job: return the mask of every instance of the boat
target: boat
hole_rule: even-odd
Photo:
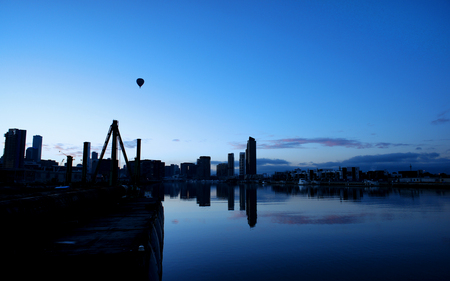
[[[301,185],[306,185],[310,183],[304,179],[299,179],[299,180],[298,184]]]
[[[378,186],[379,184],[379,182],[371,180],[364,180],[364,184],[368,186]]]

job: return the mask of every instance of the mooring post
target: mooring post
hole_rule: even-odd
[[[141,145],[141,139],[137,139],[137,147],[135,163],[135,184],[138,185],[140,181],[140,163]]]
[[[85,185],[87,181],[87,176],[88,160],[89,146],[89,142],[84,142],[83,155],[82,172],[82,184]]]

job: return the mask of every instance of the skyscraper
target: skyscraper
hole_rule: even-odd
[[[228,156],[228,176],[230,177],[234,176],[234,153],[229,153]]]
[[[256,142],[254,138],[250,137],[247,143],[246,155],[246,175],[255,175],[257,174],[256,165]]]
[[[9,130],[5,135],[5,145],[3,159],[3,167],[11,169],[23,168],[24,162],[25,151],[26,135],[26,130],[13,129],[9,129]]]
[[[90,162],[91,162],[90,167],[90,173],[94,173],[98,163],[98,153],[94,151],[90,154],[92,155]]]
[[[228,175],[228,164],[226,163],[221,163],[216,166],[216,174],[219,179],[226,179]]]
[[[196,167],[195,163],[181,163],[181,175],[187,178],[187,179],[191,179],[195,177],[196,173]]]
[[[33,160],[37,162],[39,162],[41,161],[42,147],[42,136],[38,135],[34,135],[36,136],[33,136]]]
[[[35,153],[34,152],[34,148],[32,147],[28,147],[26,150],[26,155],[25,159],[28,161],[34,161],[34,157]]]
[[[245,175],[245,167],[246,163],[245,158],[245,152],[240,152],[239,157],[239,175],[241,179],[243,179]]]
[[[197,161],[197,176],[200,180],[201,179],[209,180],[211,175],[211,169],[210,165],[211,161],[211,157],[209,156],[201,156]]]

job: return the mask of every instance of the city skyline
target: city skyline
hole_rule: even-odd
[[[136,139],[142,139],[142,159],[159,159],[169,165],[195,161],[200,155],[210,155],[212,164],[227,163],[227,154],[245,151],[247,136],[256,138],[258,154],[258,173],[314,168],[359,167],[363,170],[409,170],[410,165],[416,170],[450,173],[450,50],[450,4],[446,1],[363,1],[294,1],[278,2],[249,0],[220,3],[201,1],[180,2],[114,3],[98,1],[94,3],[64,3],[23,1],[2,3],[0,11],[0,62],[0,92],[2,103],[0,131],[4,134],[11,128],[28,130],[27,147],[32,147],[31,135],[43,136],[41,158],[61,161],[66,155],[75,155],[74,165],[81,163],[83,142],[91,142],[91,151],[100,152],[111,121],[118,120],[129,158],[134,159]],[[146,80],[141,89],[135,82],[140,77]]]
[[[378,169],[367,169],[367,166],[360,166],[356,165],[350,161],[344,162],[337,168],[334,163],[328,167],[323,167],[319,168],[309,167],[304,168],[293,167],[283,170],[265,170],[258,174],[255,167],[258,167],[260,161],[264,162],[260,166],[264,167],[266,159],[256,159],[256,142],[254,138],[250,137],[248,138],[245,152],[239,152],[239,160],[234,161],[234,153],[228,153],[227,157],[227,161],[211,161],[211,156],[200,156],[195,163],[187,162],[165,165],[165,167],[172,167],[176,166],[178,170],[182,171],[181,175],[191,175],[182,169],[183,165],[194,165],[200,173],[196,176],[207,179],[211,176],[219,176],[219,168],[221,168],[220,175],[233,178],[235,174],[242,177],[245,175],[271,175],[277,172],[293,172],[296,170],[329,170],[340,171],[347,168],[356,169],[361,172],[382,171],[386,171],[389,173],[395,173],[409,170],[403,167],[400,169],[393,167],[386,167]],[[26,148],[25,139],[26,141],[26,130],[14,128],[10,128],[5,134],[4,153],[1,160],[10,159],[5,167],[9,169],[13,167],[17,168],[22,167],[27,160],[36,163],[42,161],[36,152],[42,144],[42,136],[38,135],[33,136],[33,146]],[[98,151],[91,151],[91,146],[90,142],[85,142],[82,149],[87,149],[87,171],[91,171],[91,159],[94,160],[98,159]],[[446,173],[443,169],[437,172],[423,169],[412,169],[412,164],[410,164],[409,171],[430,172],[435,174]],[[11,160],[10,156],[5,158],[5,152],[15,150],[15,160]],[[109,160],[111,146],[108,144],[105,154],[104,160]],[[159,159],[141,159],[141,161],[158,161],[167,164]],[[10,137],[12,135],[20,135],[20,141]],[[15,143],[13,149],[11,146],[11,141],[21,143],[17,146]],[[369,164],[373,165],[375,159],[370,159]],[[21,161],[19,158],[22,152],[25,154]],[[119,161],[119,169],[125,165]],[[48,160],[60,164],[54,159],[46,159]],[[6,145],[8,138],[10,149]],[[32,149],[30,158],[28,151]],[[178,173],[170,172],[171,176]],[[62,165],[66,159],[61,160]],[[212,170],[216,173],[212,175]],[[77,165],[73,162],[73,166]],[[254,168],[248,169],[252,166]]]

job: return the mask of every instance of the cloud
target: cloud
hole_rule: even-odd
[[[301,224],[299,225],[308,224],[318,224],[322,225],[325,224],[329,225],[338,224],[347,224],[362,223],[367,214],[342,215],[332,215],[318,216],[320,217],[314,216],[307,216],[299,214],[291,213],[275,213],[273,214],[267,214],[263,216],[272,218],[272,222],[280,224]]]
[[[262,166],[269,165],[288,165],[291,163],[287,161],[282,159],[277,159],[259,158],[261,159],[257,159],[257,161],[258,165]]]
[[[414,153],[411,152],[407,153],[396,153],[373,155],[366,155],[356,156],[343,161],[317,163],[313,164],[308,162],[308,167],[323,168],[329,168],[336,169],[340,167],[360,167],[361,171],[380,170],[387,170],[391,172],[395,172],[405,170],[409,170],[411,165],[413,170],[425,170],[429,172],[436,173],[444,172],[448,173],[450,170],[450,159],[442,157],[437,153]]]
[[[124,146],[127,148],[135,148],[137,145],[137,139],[130,141],[123,141]]]
[[[265,173],[272,174],[277,171],[277,172],[290,171],[300,167],[298,166],[293,166],[289,161],[281,159],[258,158],[257,161],[257,172],[260,174]]]
[[[341,147],[362,149],[373,148],[385,148],[401,146],[409,146],[409,144],[397,144],[393,143],[381,142],[373,144],[369,143],[364,143],[356,140],[352,140],[344,138],[287,138],[289,139],[270,140],[268,144],[260,144],[257,148],[264,149],[274,149],[297,148],[303,148],[303,145],[308,144],[318,144],[329,147]]]
[[[245,142],[245,144],[242,143],[232,142],[227,143],[234,148],[233,149],[241,150],[245,150],[247,146]]]
[[[344,138],[331,138],[326,137],[322,138],[288,138],[275,140],[271,140],[264,142],[258,142],[258,149],[305,149],[304,145],[311,144],[317,144],[328,147],[341,147],[361,149],[377,148],[384,149],[392,147],[406,146],[410,146],[410,144],[396,143],[383,142],[373,143],[366,143],[355,140],[348,139]],[[247,148],[245,143],[230,142],[229,144],[235,149],[244,150]]]
[[[409,144],[401,144],[403,143],[396,144],[390,143],[380,142],[375,144],[374,143],[374,147],[379,148],[385,148],[394,147],[405,146],[409,146]]]
[[[424,170],[433,173],[450,173],[450,159],[442,156],[438,153],[410,153],[394,153],[371,155],[363,155],[357,156],[341,161],[334,161],[318,163],[310,162],[304,162],[295,164],[283,159],[267,159],[265,158],[257,159],[257,169],[258,173],[265,173],[272,174],[275,172],[291,171],[298,168],[305,169],[339,169],[339,167],[359,167],[364,172],[375,170],[387,170],[390,172],[395,172],[409,170],[411,165],[413,170]]]
[[[81,146],[72,146],[66,147],[66,144],[60,143],[56,143],[58,144],[54,144],[53,147],[54,150],[58,150],[61,155],[67,155],[71,156],[75,158],[82,158],[83,154],[83,147]]]
[[[137,139],[133,139],[135,140],[127,141],[123,141],[123,143],[126,149],[127,148],[136,148],[137,146]],[[141,139],[141,143],[147,143],[152,139]],[[98,149],[100,150],[103,148]]]
[[[450,110],[446,110],[437,115],[438,118],[437,119],[432,121],[431,123],[435,125],[443,124],[449,122],[450,120],[450,119],[445,117],[448,112],[450,112]]]
[[[446,118],[439,118],[437,119],[432,121],[431,123],[435,125],[442,124],[446,123],[450,121],[450,119]]]

